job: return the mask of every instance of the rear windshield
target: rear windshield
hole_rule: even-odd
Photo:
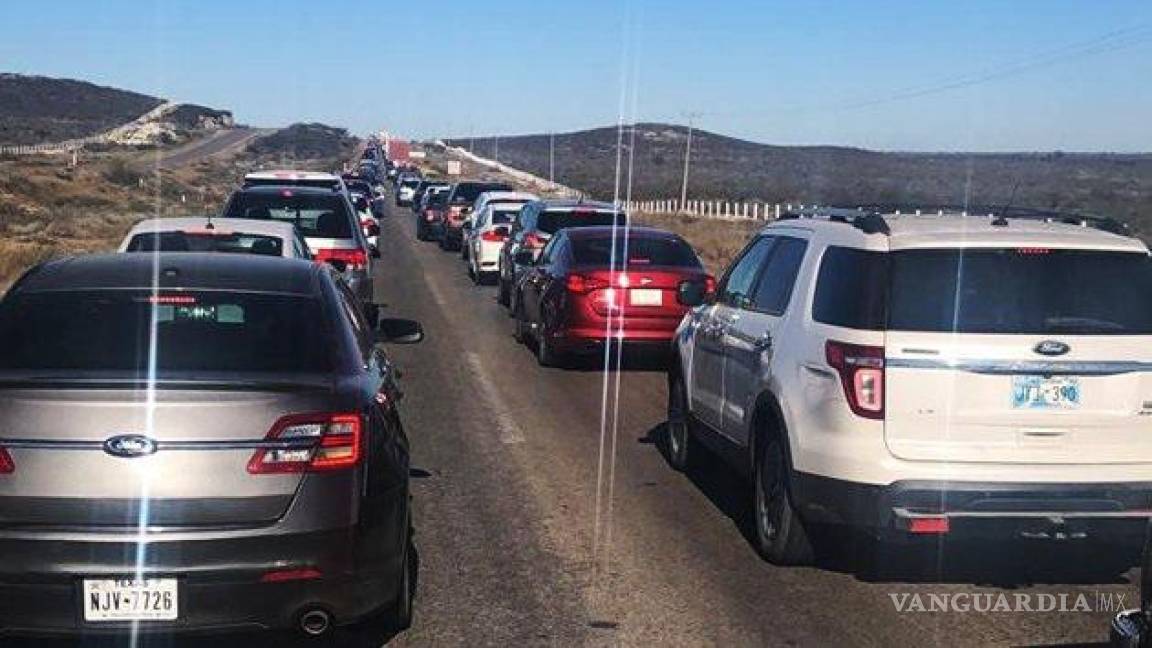
[[[625,214],[619,212],[577,211],[546,211],[539,215],[536,228],[542,232],[551,234],[565,228],[576,227],[621,225],[626,224]]]
[[[421,181],[417,179],[408,179],[401,182],[401,186],[409,188],[414,188],[419,185]]]
[[[491,222],[496,225],[513,223],[520,212],[520,209],[514,209],[510,210],[493,210],[492,215]]]
[[[453,205],[473,203],[481,193],[492,191],[510,191],[513,189],[509,185],[501,183],[461,183],[457,187],[452,197],[451,201]]]
[[[278,193],[257,193],[237,192],[231,201],[226,216],[230,218],[244,218],[262,220],[274,220],[293,223],[305,237],[346,239],[353,238],[351,222],[343,196],[336,194],[303,194],[290,191],[285,191]]]
[[[256,254],[275,256],[281,256],[283,252],[283,241],[280,237],[238,233],[227,233],[217,234],[171,231],[169,232],[149,232],[134,235],[127,247],[127,252],[206,252]]]
[[[574,262],[579,265],[590,265],[607,266],[613,262],[622,264],[626,250],[628,266],[664,266],[694,268],[703,267],[692,248],[683,240],[671,238],[630,238],[626,241],[621,236],[614,239],[610,237],[598,238],[582,238],[574,240],[573,245]]]
[[[850,254],[863,263],[845,263],[845,253],[831,253],[826,254],[818,280],[814,319],[835,324],[851,315],[868,328],[881,328],[885,319],[890,330],[1000,334],[1152,335],[1152,259],[1147,254],[1037,248],[981,249],[932,249],[899,251],[887,255],[856,252]]]
[[[327,178],[323,179],[296,179],[274,178],[261,178],[257,179],[245,179],[244,184],[245,187],[259,186],[295,186],[312,187],[328,189],[334,189],[340,187],[340,182],[336,179]]]
[[[0,348],[7,349],[0,357],[0,370],[27,370],[123,371],[138,375],[148,372],[152,322],[155,317],[156,371],[296,372],[301,373],[322,372],[330,370],[330,346],[323,324],[322,311],[318,301],[304,297],[250,293],[210,292],[182,292],[177,296],[152,297],[149,292],[105,291],[58,291],[15,295],[0,303]]]

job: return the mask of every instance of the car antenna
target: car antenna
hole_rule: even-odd
[[[1000,213],[991,223],[992,226],[1003,227],[1009,224],[1006,215],[1008,211],[1012,206],[1020,183],[1018,179],[1014,183],[1008,201],[1002,209]]]
[[[207,216],[207,222],[205,226],[205,230],[213,230],[216,228],[212,222],[213,213],[212,215],[211,211]]]

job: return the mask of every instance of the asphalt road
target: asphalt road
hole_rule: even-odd
[[[171,169],[180,167],[207,157],[220,154],[240,147],[256,137],[273,131],[265,129],[239,128],[228,129],[216,131],[203,138],[185,145],[165,154],[160,161],[160,166]]]
[[[1116,550],[1098,545],[932,545],[878,554],[845,538],[836,543],[847,557],[809,568],[778,568],[759,560],[746,537],[747,487],[716,463],[686,477],[671,470],[653,441],[662,431],[666,395],[664,377],[650,359],[640,358],[611,373],[592,365],[570,370],[540,368],[529,350],[512,340],[512,326],[489,287],[472,286],[457,255],[415,240],[413,215],[406,209],[393,209],[383,223],[380,285],[386,314],[421,319],[428,335],[423,345],[393,349],[407,394],[402,406],[420,476],[414,483],[417,535],[422,561],[415,626],[394,642],[402,646],[463,645],[783,645],[787,646],[908,645],[1083,645],[1106,640],[1110,612],[898,611],[895,601],[932,595],[1022,595],[1036,608],[1039,594],[1065,595],[1070,602],[1082,593],[1095,609],[1102,601],[1135,603],[1134,575]]]

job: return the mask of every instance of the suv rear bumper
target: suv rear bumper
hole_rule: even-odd
[[[1123,540],[1143,540],[1145,529],[1152,516],[1152,482],[1088,483],[1053,483],[900,481],[887,485],[862,484],[804,473],[794,473],[793,492],[803,517],[809,522],[847,525],[863,529],[877,535],[911,535],[912,520],[947,518],[949,535],[994,537],[1053,538],[1107,537]]]
[[[148,543],[144,551],[146,565],[144,577],[178,579],[178,620],[139,622],[140,631],[171,633],[296,628],[301,611],[318,608],[326,610],[337,624],[353,623],[396,602],[405,562],[406,530],[363,536],[359,530],[352,529],[291,535]],[[135,572],[136,542],[36,540],[0,540],[0,636],[65,636],[81,634],[119,634],[131,630],[131,622],[84,622],[81,595],[83,578],[132,578]],[[320,577],[265,583],[267,574],[306,569],[319,571]]]

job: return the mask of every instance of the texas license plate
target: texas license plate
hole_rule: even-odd
[[[84,579],[82,589],[84,620],[90,622],[144,621],[157,621],[176,620],[178,616],[178,590],[177,579],[171,578],[153,579]]]
[[[633,289],[629,291],[629,300],[631,305],[636,306],[658,306],[662,305],[662,291],[658,289]]]
[[[1012,383],[1012,404],[1014,409],[1074,409],[1080,406],[1081,399],[1080,379],[1073,377],[1013,376]]]

